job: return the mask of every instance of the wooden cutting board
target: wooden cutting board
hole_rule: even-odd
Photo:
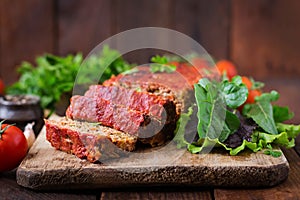
[[[226,152],[219,150],[206,154],[192,154],[183,149],[179,150],[172,144],[163,147],[164,151],[154,150],[147,152],[138,152],[117,160],[105,162],[104,164],[93,164],[69,154],[56,150],[46,140],[44,127],[30,151],[17,170],[17,181],[19,185],[29,188],[39,190],[45,189],[49,190],[68,189],[87,189],[119,187],[154,186],[207,186],[242,187],[249,187],[272,186],[280,183],[288,177],[289,167],[288,163],[284,155],[278,158],[265,155],[261,152],[255,153],[245,152],[237,156],[229,156]]]

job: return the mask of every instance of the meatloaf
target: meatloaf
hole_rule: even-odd
[[[182,66],[180,65],[177,69],[177,71],[172,73],[152,73],[148,66],[139,66],[135,72],[131,74],[120,74],[111,78],[103,83],[104,86],[115,86],[133,89],[137,89],[141,91],[145,91],[156,95],[174,102],[176,106],[177,115],[179,116],[181,112],[185,110],[189,107],[191,102],[194,102],[193,85],[195,83],[199,80],[201,76],[193,66]]]
[[[76,96],[71,97],[71,103],[66,113],[67,117],[71,119],[83,121],[94,122],[98,122],[105,126],[111,127],[115,129],[127,132],[133,135],[138,135],[139,131],[141,131],[151,123],[154,123],[153,126],[159,128],[161,121],[160,121],[154,117],[152,117],[136,110],[132,110],[119,104],[115,104],[110,101],[100,98],[96,98],[96,99],[84,96]],[[156,130],[148,130],[152,132]]]
[[[86,93],[82,96],[72,96],[70,105],[67,110],[66,116],[71,119],[92,122],[99,122],[103,125],[138,136],[140,141],[151,146],[157,146],[162,144],[171,137],[176,125],[176,121],[179,117],[176,112],[176,108],[174,102],[151,93],[145,92],[141,92],[131,89],[125,88],[118,86],[110,86],[92,85]]]
[[[173,110],[175,105],[174,105],[173,101],[168,100],[154,94],[146,92],[139,92],[135,90],[131,89],[127,89],[122,87],[112,86],[95,85],[91,85],[87,91],[84,96],[96,99],[103,99],[109,101],[114,104],[122,105],[127,108],[131,110],[136,110],[140,112],[148,114],[157,118],[161,119],[164,111],[168,111],[170,116],[170,117],[174,118],[175,113],[171,113]]]
[[[83,96],[72,96],[70,105],[67,110],[66,117],[59,121],[46,120],[46,124],[47,138],[54,147],[63,151],[74,154],[80,158],[87,158],[90,162],[95,162],[101,159],[119,157],[126,151],[133,151],[138,141],[153,146],[158,146],[163,144],[173,136],[177,121],[181,113],[187,109],[194,100],[193,89],[193,84],[201,78],[198,72],[191,66],[187,66],[183,67],[179,65],[176,72],[168,73],[162,72],[156,73],[152,73],[147,66],[138,67],[136,72],[129,74],[121,74],[117,76],[113,76],[101,85],[91,85]]]
[[[124,155],[126,151],[133,151],[135,148],[137,140],[137,136],[136,136],[94,123],[82,122],[65,118],[58,120],[45,120],[46,132],[46,139],[50,142],[52,146],[59,150],[69,153],[75,154],[78,158],[85,158],[91,162],[96,162],[107,159],[112,158],[118,158]]]

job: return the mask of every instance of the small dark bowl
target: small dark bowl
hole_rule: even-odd
[[[33,128],[35,135],[38,135],[44,124],[44,119],[43,121],[44,115],[43,110],[40,105],[40,99],[38,96],[30,95],[8,95],[0,97],[0,121],[5,120],[5,123],[16,124],[16,126],[20,128],[23,132],[25,127],[28,123],[30,123],[34,122],[35,124]]]

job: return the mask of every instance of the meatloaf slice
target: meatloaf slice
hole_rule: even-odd
[[[70,105],[67,110],[66,116],[71,119],[84,121],[91,122],[100,122],[102,125],[114,128],[114,129],[123,131],[129,133],[133,135],[137,135],[140,127],[146,126],[150,122],[150,118],[144,114],[138,111],[128,109],[119,105],[114,104],[109,101],[99,98],[96,99],[84,96],[80,96],[76,95],[71,98]]]
[[[98,97],[94,98],[83,96],[73,96],[71,99],[71,103],[66,112],[66,116],[71,119],[92,122],[98,122],[105,126],[106,126],[138,136],[138,140],[145,144],[149,144],[152,146],[158,146],[164,144],[167,140],[171,138],[176,127],[175,110],[175,104],[170,111],[163,112],[159,120],[157,117],[135,110],[130,110],[129,108],[119,105],[111,103],[111,102]]]
[[[50,142],[52,146],[59,150],[69,153],[75,154],[78,158],[85,158],[91,162],[95,162],[111,158],[118,158],[125,155],[126,151],[134,151],[137,140],[136,136],[94,123],[82,122],[65,118],[57,120],[45,120],[46,134],[46,139]]]
[[[132,110],[136,110],[141,112],[156,117],[160,120],[165,110],[170,118],[176,118],[175,114],[175,106],[174,102],[151,93],[145,92],[139,92],[135,90],[131,89],[127,89],[122,87],[112,86],[95,85],[91,85],[87,91],[84,96],[96,99],[104,99],[111,102],[115,104],[122,105]]]

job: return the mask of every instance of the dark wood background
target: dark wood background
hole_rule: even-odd
[[[288,103],[297,113],[299,109],[300,96],[298,92],[300,71],[300,1],[295,0],[153,0],[38,0],[0,0],[0,76],[8,85],[17,80],[18,76],[15,70],[18,64],[25,60],[33,62],[35,57],[46,52],[63,55],[80,51],[85,55],[99,43],[110,36],[128,29],[146,26],[154,26],[170,28],[186,34],[198,41],[217,59],[225,58],[233,60],[238,65],[238,70],[241,74],[250,75],[258,79],[267,81],[269,84],[268,89],[274,88],[283,93],[280,103],[284,104]],[[145,57],[141,56],[136,59],[141,59]],[[299,116],[296,121],[300,121]]]

